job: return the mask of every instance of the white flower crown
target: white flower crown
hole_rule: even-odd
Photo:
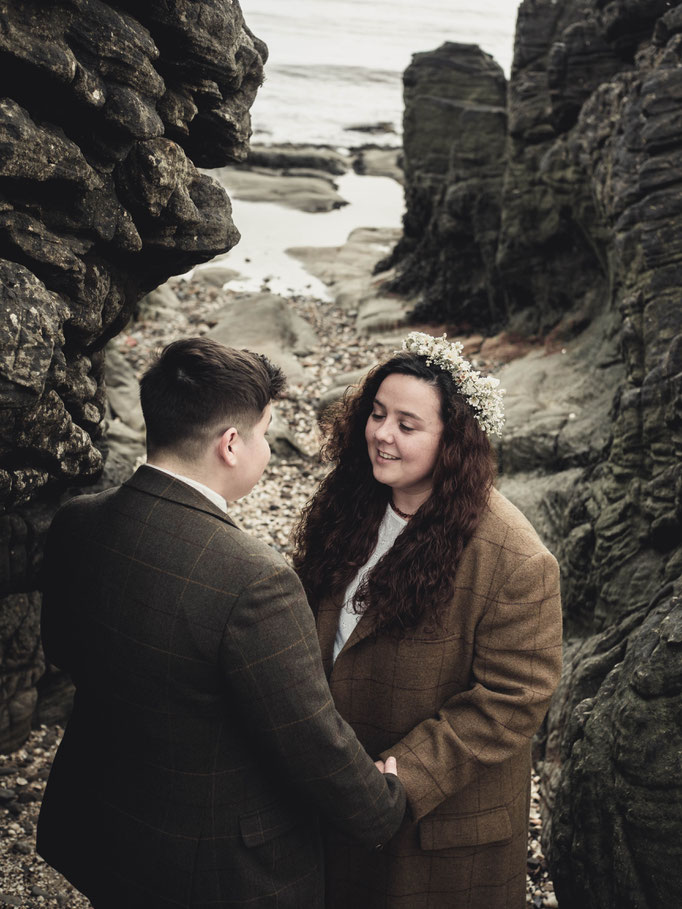
[[[425,357],[427,365],[434,365],[452,375],[459,391],[473,409],[475,418],[484,431],[501,436],[504,423],[503,397],[505,390],[499,387],[499,380],[490,376],[483,376],[473,368],[470,362],[461,356],[463,345],[459,342],[447,342],[445,333],[440,339],[421,332],[410,332],[402,343],[402,350]]]

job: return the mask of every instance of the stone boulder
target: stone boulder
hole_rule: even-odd
[[[289,382],[296,385],[306,384],[307,379],[304,367],[296,357],[312,353],[318,343],[313,327],[294,311],[283,298],[271,293],[244,293],[235,294],[229,302],[214,314],[217,322],[208,335],[229,347],[246,348],[265,355],[283,370]]]
[[[352,165],[355,172],[362,175],[388,177],[404,185],[403,157],[402,148],[389,148],[373,146],[364,146],[353,150],[353,156]]]
[[[235,270],[219,264],[214,264],[201,267],[194,270],[192,277],[193,282],[201,282],[220,289],[226,284],[242,276]]]
[[[385,280],[371,275],[378,258],[386,254],[399,232],[392,228],[358,228],[351,232],[343,246],[337,247],[297,247],[288,249],[287,253],[303,262],[307,271],[322,280],[328,287],[336,303],[349,311],[355,311],[357,327],[363,334],[387,330],[406,323],[412,310],[412,302],[404,297],[386,290]]]
[[[502,324],[505,314],[493,269],[500,223],[502,187],[507,143],[506,80],[499,64],[477,47],[447,42],[435,51],[415,54],[404,75],[404,145],[402,162],[405,176],[406,212],[403,221],[403,235],[391,255],[378,265],[379,272],[395,265],[398,273],[387,282],[387,289],[409,296],[419,295],[415,318],[446,318],[463,328]]]
[[[334,149],[316,146],[288,144],[278,145],[262,145],[254,144],[250,147],[245,166],[266,168],[283,172],[296,172],[302,170],[317,171],[339,176],[347,172],[349,168],[349,161],[344,155]]]
[[[249,108],[262,79],[266,46],[248,30],[236,0],[155,0],[142,4],[127,1],[56,0],[50,4],[9,0],[0,5],[0,190],[0,504],[5,512],[0,517],[0,752],[18,746],[27,735],[36,704],[36,682],[44,670],[38,639],[38,576],[42,539],[63,489],[95,482],[101,473],[107,445],[102,433],[105,410],[104,346],[125,325],[144,294],[180,272],[231,248],[238,239],[227,194],[215,180],[197,170],[246,158],[250,130]]]
[[[107,403],[113,416],[134,430],[144,433],[145,426],[139,395],[139,382],[130,364],[115,345],[111,344],[106,348],[105,375],[107,398]]]
[[[346,201],[338,192],[335,177],[346,173],[350,167],[350,159],[333,149],[292,144],[272,146],[253,146],[245,162],[216,170],[213,175],[219,179],[233,198],[251,202],[268,202],[310,213],[328,212],[346,205]]]
[[[324,173],[314,171],[275,173],[260,168],[248,170],[234,167],[219,168],[215,175],[234,199],[250,202],[267,202],[309,213],[325,213],[339,208],[349,203],[337,192],[337,185],[333,178]]]

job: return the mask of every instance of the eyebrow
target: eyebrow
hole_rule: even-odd
[[[406,417],[417,420],[417,421],[424,422],[423,418],[417,414],[407,411],[403,411],[401,410],[397,412],[401,416]],[[386,411],[386,408],[376,397],[374,400],[374,404],[377,405]]]

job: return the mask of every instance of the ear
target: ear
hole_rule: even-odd
[[[218,444],[218,454],[220,459],[228,466],[233,467],[237,465],[236,443],[239,435],[238,430],[234,427],[230,427],[220,436]]]

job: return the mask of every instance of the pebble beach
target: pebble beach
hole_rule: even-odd
[[[334,302],[294,293],[287,303],[314,328],[318,341],[315,351],[301,358],[309,379],[304,385],[291,385],[276,408],[297,446],[287,456],[273,457],[262,480],[250,494],[231,507],[231,512],[245,530],[265,540],[287,557],[291,551],[291,532],[299,513],[327,468],[320,460],[317,409],[319,398],[338,382],[338,376],[369,366],[394,350],[403,331],[373,336],[358,333],[355,311]],[[62,906],[71,909],[87,909],[90,903],[35,853],[35,827],[45,782],[63,729],[42,727],[35,730],[22,748],[13,754],[0,756],[0,905],[29,908]],[[138,376],[154,351],[177,337],[203,334],[211,329],[224,302],[227,291],[203,281],[173,278],[169,283],[182,305],[178,310],[134,321],[113,341]],[[540,844],[541,822],[537,786],[534,778],[528,852],[527,907],[557,907],[557,903]]]

